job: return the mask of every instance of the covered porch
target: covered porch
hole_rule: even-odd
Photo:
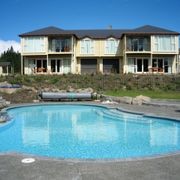
[[[124,60],[124,73],[132,73],[141,74],[152,73],[169,74],[176,73],[176,55],[155,55],[149,54],[151,55],[136,55],[138,56],[132,55],[127,55]]]
[[[47,56],[41,56],[27,57],[23,57],[23,67],[24,74],[30,74],[28,75],[35,74],[67,74],[72,72],[72,60],[71,56],[63,56],[53,55],[49,55]]]

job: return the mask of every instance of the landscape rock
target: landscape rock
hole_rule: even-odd
[[[5,86],[9,87],[13,85],[11,84],[6,81],[3,82],[0,82],[0,87]]]
[[[18,91],[20,89],[18,88],[0,88],[0,92],[10,94],[12,94]]]
[[[136,97],[132,99],[132,104],[135,105],[142,105],[142,99]]]
[[[128,104],[132,104],[133,98],[131,97],[126,96],[122,97],[119,97],[121,103],[122,102]]]
[[[133,97],[132,104],[135,105],[142,105],[143,103],[147,103],[151,102],[151,98],[146,96],[140,95],[138,97],[137,95],[134,99]]]
[[[147,103],[151,102],[151,98],[147,96],[140,95],[135,97],[138,99],[141,99],[143,101],[141,102]]]
[[[22,88],[22,89],[31,91],[37,93],[37,90],[33,87],[31,87],[23,85]]]
[[[68,86],[67,91],[68,92],[75,92],[75,89],[70,86]]]
[[[53,90],[52,88],[50,92],[59,92],[60,90],[56,88],[53,88]]]
[[[37,100],[33,100],[33,103],[39,103],[41,101]]]
[[[132,102],[133,98],[131,97],[126,96],[122,97],[108,96],[102,95],[103,100],[107,100],[114,101],[121,103],[132,104]]]
[[[50,88],[45,88],[41,91],[46,92],[50,92],[51,91]]]
[[[80,93],[93,93],[95,91],[93,89],[89,87],[90,88],[79,89],[75,90],[75,92]]]

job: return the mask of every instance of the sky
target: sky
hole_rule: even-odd
[[[111,25],[113,29],[130,29],[145,25],[152,25],[180,32],[180,0],[87,0],[19,0],[0,0],[0,53],[2,52],[12,45],[16,51],[20,49],[19,40],[20,42],[19,34],[42,28],[49,26],[55,26],[64,29],[106,29]]]

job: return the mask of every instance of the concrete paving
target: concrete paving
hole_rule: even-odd
[[[103,161],[95,161],[97,160],[90,161],[82,160],[84,161],[76,160],[48,159],[47,158],[33,157],[37,160],[33,163],[29,164],[24,164],[20,162],[24,158],[30,157],[29,155],[15,154],[0,154],[0,180],[122,180],[180,180],[180,153],[175,154],[162,157],[139,159],[125,160]],[[180,119],[180,110],[179,106],[157,106],[149,105],[137,106],[125,104],[119,104],[114,106],[131,111],[139,112]]]
[[[10,154],[12,155],[0,155],[0,180],[120,180],[118,179],[127,180],[180,180],[180,155],[175,155],[159,158],[142,160],[124,161],[105,161],[101,162],[97,161],[79,161],[61,160],[37,158],[35,162],[30,164],[24,164],[20,161],[25,157],[30,157],[28,156]]]

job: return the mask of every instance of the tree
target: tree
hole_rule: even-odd
[[[12,67],[14,71],[14,73],[20,73],[21,69],[21,56],[19,52],[15,52],[12,46],[11,45],[10,49],[9,49],[3,53],[2,54],[0,58],[0,62],[10,62]]]

